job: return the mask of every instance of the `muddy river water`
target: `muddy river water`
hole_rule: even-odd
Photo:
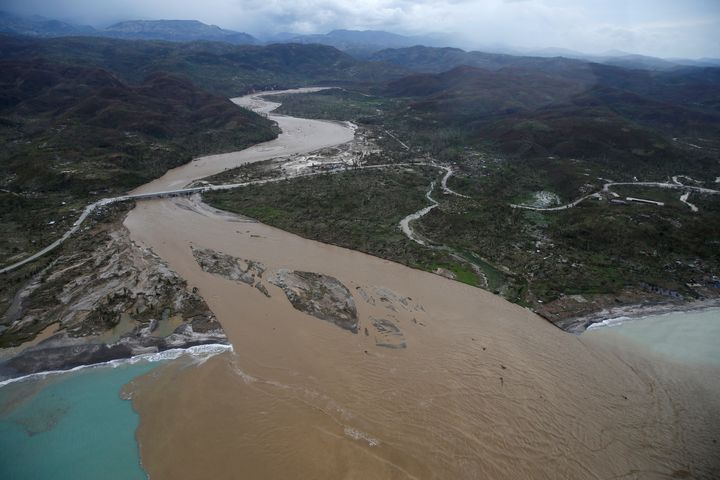
[[[600,336],[580,337],[564,333],[528,310],[482,290],[361,253],[312,241],[253,221],[214,210],[195,198],[140,201],[124,222],[135,241],[151,248],[202,294],[226,331],[235,350],[188,367],[179,361],[158,368],[127,386],[141,419],[137,436],[143,464],[151,479],[311,478],[354,479],[397,478],[557,479],[562,478],[711,478],[717,472],[719,389],[717,367],[673,365]],[[353,293],[360,321],[357,335],[294,309],[281,289],[268,284],[270,297],[248,285],[205,272],[197,265],[190,247],[210,249],[267,265],[267,275],[283,267],[335,276]],[[308,151],[349,141],[354,131],[345,124],[272,115],[273,104],[252,96],[233,101],[270,115],[284,131],[278,139],[239,152],[202,158],[171,171],[137,191],[166,190],[247,162]],[[398,325],[407,348],[387,348],[363,330],[379,318]]]

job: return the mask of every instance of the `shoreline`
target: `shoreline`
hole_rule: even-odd
[[[568,330],[571,333],[581,335],[589,330],[604,328],[621,323],[630,322],[642,319],[646,317],[652,317],[675,313],[685,313],[696,312],[720,308],[720,298],[713,298],[711,299],[699,300],[683,303],[668,303],[640,304],[623,305],[613,308],[607,309],[603,309],[595,313],[569,319],[568,321],[579,325],[582,324],[584,328],[580,332]],[[626,320],[616,322],[611,322],[622,318]]]
[[[650,305],[638,304],[619,307],[592,315],[577,318],[572,320],[583,319],[590,322],[582,332],[568,332],[580,336],[590,331],[611,328],[650,317],[697,312],[702,312],[707,310],[720,309],[720,298],[692,302],[687,304],[662,304]],[[67,369],[41,371],[15,377],[0,380],[0,389],[6,386],[17,382],[54,375],[61,375],[91,368],[113,367],[125,364],[133,364],[141,361],[156,362],[176,359],[183,355],[201,356],[208,353],[207,358],[227,351],[234,352],[232,343],[209,343],[133,355],[126,357],[117,358],[102,362],[84,364]]]
[[[10,378],[0,381],[0,389],[8,385],[32,379],[41,379],[46,377],[67,374],[88,369],[101,368],[105,367],[116,368],[123,365],[132,365],[144,361],[150,363],[154,363],[177,359],[184,355],[209,358],[222,353],[234,351],[231,344],[225,344],[215,343],[211,344],[194,345],[184,348],[175,348],[156,352],[140,354],[128,357],[112,359],[108,361],[81,365],[68,369],[36,372],[21,376]]]

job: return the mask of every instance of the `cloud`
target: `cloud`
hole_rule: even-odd
[[[661,56],[720,56],[720,0],[632,0],[606,0],[599,2],[592,0],[202,0],[39,0],[3,0],[4,9],[99,25],[127,19],[194,19],[228,28],[246,31],[261,36],[275,32],[322,33],[338,28],[359,29],[385,29],[399,33],[414,34],[434,32],[452,34],[464,40],[464,46],[473,47],[500,43],[530,48],[562,47],[591,52],[619,49]]]

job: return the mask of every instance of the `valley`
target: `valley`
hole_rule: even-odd
[[[194,21],[127,21],[96,28],[1,15],[0,20],[0,137],[5,147],[0,156],[0,369],[0,446],[14,457],[0,459],[0,470],[18,478],[97,476],[103,469],[119,478],[699,478],[716,478],[720,409],[715,351],[720,301],[720,70],[711,63],[688,64],[640,56],[547,57],[414,45],[410,40],[431,38],[337,29],[326,35],[293,35],[288,43],[263,42],[247,34]]]

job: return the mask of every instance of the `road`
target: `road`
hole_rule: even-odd
[[[168,197],[179,195],[188,195],[201,192],[203,188],[194,188],[190,189],[181,189],[177,190],[156,192],[144,194],[130,195],[102,199],[85,207],[82,213],[74,223],[62,236],[46,247],[30,256],[20,261],[0,269],[0,274],[6,273],[16,269],[41,257],[57,248],[74,233],[75,233],[91,213],[100,207],[115,203],[124,201],[150,199]]]
[[[715,190],[701,187],[686,185],[680,183],[656,182],[609,182],[604,184],[602,190],[581,197],[567,204],[554,207],[536,207],[528,205],[516,204],[509,204],[512,208],[536,211],[557,211],[564,210],[575,207],[582,202],[590,198],[601,198],[602,192],[610,192],[610,189],[615,186],[642,186],[683,190],[687,192],[693,192],[709,194],[720,194],[720,190]],[[681,200],[686,204],[687,197],[683,200],[681,196]],[[691,208],[695,213],[698,210]],[[674,180],[681,175],[673,177]]]
[[[446,170],[446,173],[442,181],[442,187],[445,192],[460,196],[464,196],[451,190],[446,186],[447,180],[452,175],[452,170],[447,167],[441,166],[431,162],[419,162],[415,163],[402,163],[373,165],[338,168],[333,170],[314,172],[296,175],[277,177],[240,183],[217,185],[207,185],[202,187],[184,188],[126,195],[102,199],[86,207],[80,216],[71,227],[59,238],[45,248],[22,260],[0,269],[0,274],[7,273],[31,262],[45,255],[58,247],[77,231],[90,214],[98,208],[104,206],[119,202],[145,200],[178,196],[185,196],[204,193],[210,191],[220,191],[240,188],[252,185],[257,185],[324,174],[333,174],[348,171],[378,169],[402,166],[430,166]]]

